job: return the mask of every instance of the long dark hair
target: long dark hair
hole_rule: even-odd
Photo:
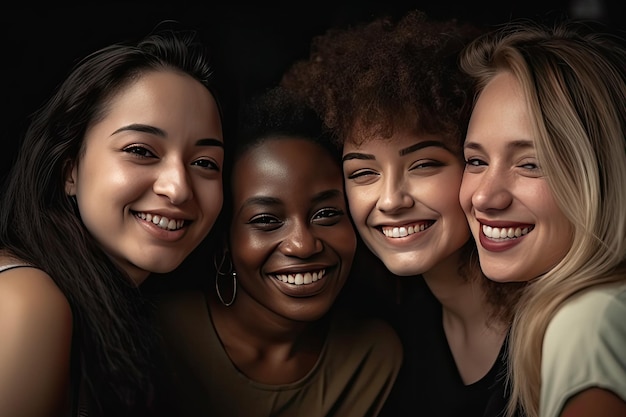
[[[126,275],[112,263],[85,227],[64,188],[68,164],[81,156],[84,134],[89,126],[104,117],[110,98],[146,71],[173,69],[185,72],[201,82],[216,96],[213,71],[208,51],[196,32],[169,27],[159,28],[138,42],[119,43],[102,48],[81,60],[45,105],[34,114],[14,164],[6,179],[0,205],[0,248],[48,273],[66,296],[72,308],[74,325],[73,344],[73,366],[81,372],[75,380],[82,381],[95,407],[95,414],[112,415],[136,414],[154,395],[154,377],[158,368],[155,358],[157,337],[150,320],[150,307],[137,288]]]

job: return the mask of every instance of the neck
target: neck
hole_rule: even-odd
[[[491,319],[491,308],[486,299],[485,288],[482,284],[483,276],[469,277],[463,277],[458,272],[457,263],[449,263],[433,270],[423,276],[427,284],[442,306],[442,323],[445,335],[459,372],[460,377],[465,384],[475,383],[484,377],[494,365],[506,336],[508,326],[501,322]]]
[[[322,349],[328,329],[327,320],[323,318],[314,322],[300,322],[282,317],[272,312],[258,310],[263,308],[240,291],[235,302],[229,308],[222,305],[215,295],[208,297],[210,310],[215,329],[231,361],[249,378],[258,382],[270,384],[282,384],[294,382],[304,377],[314,366]]]
[[[473,329],[486,327],[492,312],[490,305],[486,300],[486,288],[483,284],[484,277],[477,272],[474,276],[462,276],[459,271],[459,252],[443,261],[423,274],[423,278],[433,294],[442,305],[444,323],[452,324],[456,327],[468,328],[473,334]],[[492,324],[497,326],[497,322]]]

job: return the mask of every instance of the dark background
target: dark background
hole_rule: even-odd
[[[0,155],[0,179],[4,176],[17,148],[17,144],[27,126],[29,115],[46,100],[78,59],[98,48],[117,41],[138,38],[150,31],[160,21],[166,19],[176,20],[189,27],[199,29],[206,41],[213,48],[217,69],[229,94],[223,98],[227,111],[234,106],[239,98],[252,94],[277,82],[285,69],[295,60],[308,56],[310,39],[332,26],[350,26],[384,14],[396,17],[413,8],[424,10],[433,18],[454,18],[492,26],[517,18],[548,20],[565,15],[588,18],[607,24],[609,28],[621,31],[626,28],[623,0],[546,0],[537,5],[533,2],[509,2],[448,0],[375,2],[371,1],[298,2],[280,3],[223,1],[218,4],[206,0],[202,5],[183,1],[157,2],[90,2],[79,5],[29,6],[16,3],[9,9],[0,9],[2,20],[2,62],[0,66],[3,96],[2,122],[3,137]]]

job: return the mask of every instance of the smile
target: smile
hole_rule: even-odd
[[[273,275],[273,277],[285,283],[288,283],[296,285],[307,285],[322,279],[326,272],[325,268],[319,271],[311,272],[307,272],[292,274],[285,274]]]
[[[180,229],[184,226],[185,221],[183,220],[169,219],[166,217],[143,212],[135,212],[135,216],[141,219],[146,221],[151,222],[160,228],[166,230],[172,230],[172,231]]]
[[[433,225],[434,221],[425,223],[421,223],[412,225],[396,227],[386,227],[384,226],[381,228],[384,235],[389,238],[399,238],[408,236],[415,233],[423,231]]]
[[[482,225],[482,231],[485,236],[491,239],[515,239],[527,234],[534,229],[534,226],[529,226],[521,228],[520,227],[512,228],[505,228],[493,227],[485,225]]]

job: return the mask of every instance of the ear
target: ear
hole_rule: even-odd
[[[78,166],[74,161],[67,159],[64,165],[65,185],[65,191],[68,196],[76,196],[77,178],[78,178],[77,174],[77,170]]]

